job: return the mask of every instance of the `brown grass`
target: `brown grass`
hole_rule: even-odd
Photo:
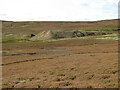
[[[3,56],[3,64],[12,63],[14,64],[3,65],[3,87],[8,87],[14,85],[15,88],[19,87],[19,88],[23,87],[25,88],[30,87],[28,88],[38,87],[39,84],[41,88],[94,88],[117,88],[118,82],[118,70],[117,45],[117,41],[111,40],[103,40],[85,39],[81,39],[79,40],[70,40],[60,41],[49,43],[46,42],[42,43],[38,42],[20,43],[11,43],[3,44],[3,51],[5,51],[11,53],[29,53],[33,52],[38,54],[39,53],[40,53],[39,55],[18,56]],[[67,48],[69,49],[57,50],[42,50],[40,49],[41,47],[48,48],[54,47],[59,48]],[[44,56],[40,56],[40,54],[42,53],[47,55]],[[104,51],[106,51],[109,53],[104,53]],[[21,63],[13,63],[15,62],[19,62]],[[29,78],[33,78],[30,81]],[[22,82],[18,84],[16,82]],[[22,61],[27,61],[25,62],[21,62]]]

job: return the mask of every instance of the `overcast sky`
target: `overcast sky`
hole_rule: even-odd
[[[0,0],[0,20],[25,21],[92,21],[108,19],[117,19],[118,17],[118,1],[120,0]]]

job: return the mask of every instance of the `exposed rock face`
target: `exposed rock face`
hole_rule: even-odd
[[[93,36],[93,35],[105,35],[106,33],[103,33],[103,32],[82,32],[82,31],[78,31],[76,30],[76,31],[51,31],[49,30],[49,31],[43,31],[36,35],[36,36],[33,36],[33,35],[31,36],[32,38],[30,40],[51,40],[51,39],[60,39],[60,38],[74,38],[75,37]],[[33,36],[33,37],[32,36]]]
[[[29,40],[47,40],[54,39],[67,38],[72,38],[73,36],[73,32],[69,31],[45,31],[41,32],[34,37]]]
[[[54,32],[57,39],[58,38],[72,38],[73,36],[73,32],[69,31],[56,31],[58,32]]]
[[[85,36],[85,33],[78,31],[74,31],[73,33],[73,37],[81,37]]]
[[[91,36],[96,34],[93,32],[86,32],[87,36]]]
[[[34,37],[36,35],[32,34],[31,33],[30,37]]]
[[[34,37],[29,40],[44,40],[53,39],[54,37],[54,33],[53,35],[52,31],[45,31],[41,32]]]

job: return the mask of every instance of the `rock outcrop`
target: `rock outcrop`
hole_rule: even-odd
[[[54,31],[48,30],[50,31],[43,31],[33,37],[32,36],[30,40],[47,40],[56,39],[65,38],[69,38],[82,37],[87,36],[100,35],[104,35],[107,33],[101,32],[88,32],[82,31],[84,32],[80,31],[76,30],[77,31]]]

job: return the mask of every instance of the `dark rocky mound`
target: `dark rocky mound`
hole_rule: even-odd
[[[48,30],[50,31],[43,31],[36,35],[32,35],[31,33],[31,37],[33,37],[29,40],[48,40],[55,39],[66,38],[70,38],[81,37],[88,36],[101,35],[106,35],[106,33],[102,32],[89,32],[81,31],[75,30],[77,31],[52,31]]]

